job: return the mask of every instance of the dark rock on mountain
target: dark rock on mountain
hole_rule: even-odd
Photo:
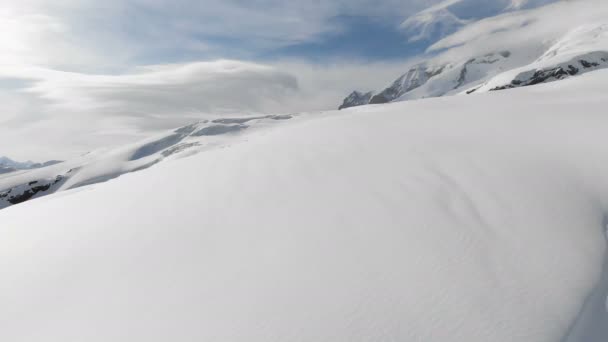
[[[508,84],[494,87],[489,90],[492,91],[502,90],[528,86],[559,80],[572,76],[574,76],[586,71],[608,67],[608,59],[604,58],[601,58],[595,61],[581,58],[569,63],[563,64],[548,68],[537,70],[533,70],[526,72],[520,74]]]
[[[353,91],[349,96],[344,99],[343,104],[339,107],[339,111],[340,110],[352,107],[364,105],[368,104],[373,95],[373,92],[362,93],[362,92],[357,91]]]

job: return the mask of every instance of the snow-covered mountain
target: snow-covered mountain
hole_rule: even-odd
[[[10,164],[14,166],[27,166],[18,171],[0,175],[0,209],[60,191],[73,189],[110,180],[127,173],[143,170],[162,161],[192,154],[222,144],[226,137],[253,130],[260,129],[271,124],[291,119],[292,115],[268,115],[233,118],[223,118],[210,121],[206,120],[171,131],[156,137],[116,149],[95,151],[76,159],[58,163],[51,162],[43,168],[38,168],[35,163],[17,164]]]
[[[532,85],[554,81],[600,69],[608,68],[608,23],[606,24],[591,24],[582,26],[570,32],[549,49],[537,60],[531,64],[502,73],[468,92],[500,90]]]
[[[11,159],[7,157],[0,156],[0,174],[12,172],[19,170],[28,170],[46,167],[61,163],[60,161],[53,160],[42,163],[36,163],[31,161],[23,162],[18,162]]]
[[[303,114],[296,117],[241,118],[191,125],[118,151],[100,152],[81,164],[60,181],[65,191],[0,210],[0,340],[15,342],[64,341],[104,342],[109,341],[360,341],[495,342],[529,341],[548,342],[603,342],[608,341],[606,227],[608,220],[608,146],[605,132],[608,125],[608,70],[599,70],[559,82],[503,91],[354,108],[350,110]],[[153,167],[103,183],[73,188],[156,162],[165,158]]]
[[[345,98],[342,105],[338,108],[341,109],[357,106],[364,105],[369,103],[373,95],[373,92],[368,92],[364,93],[357,91],[353,91],[350,95]]]
[[[608,7],[595,0],[560,2],[533,10],[512,12],[470,24],[451,36],[436,42],[430,49],[427,61],[415,65],[385,89],[374,94],[368,103],[373,104],[416,99],[505,89],[553,81],[608,67],[608,41],[607,37]],[[340,109],[362,104],[363,101],[345,102]],[[511,7],[521,8],[525,3],[517,3]],[[557,21],[553,18],[571,18],[567,21]]]
[[[452,94],[493,74],[509,68],[513,59],[510,51],[501,51],[497,53],[491,53],[475,57],[457,64],[437,62],[433,61],[419,64],[411,68],[408,72],[397,79],[393,84],[370,99],[369,104],[376,104],[420,98],[435,97]]]

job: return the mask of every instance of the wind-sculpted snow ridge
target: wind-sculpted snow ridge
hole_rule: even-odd
[[[605,232],[608,214],[607,70],[600,70],[559,82],[504,91],[364,107],[302,116],[262,130],[254,127],[272,120],[232,121],[225,125],[247,125],[246,135],[221,136],[231,143],[81,190],[58,193],[0,211],[0,340],[15,342],[62,341],[106,342],[223,341],[295,341],[556,342],[606,342],[606,272],[601,272],[607,255]],[[190,135],[214,123],[191,125],[171,133]],[[158,152],[131,162],[156,160]],[[207,141],[185,138],[179,144]],[[136,149],[130,146],[123,154],[130,157]]]
[[[180,128],[172,132],[121,148],[108,151],[97,151],[83,156],[77,159],[60,163],[47,163],[45,168],[37,170],[29,170],[37,168],[37,164],[32,163],[33,167],[18,172],[12,168],[11,173],[2,174],[0,170],[0,209],[57,192],[108,181],[127,173],[138,171],[148,168],[164,160],[191,154],[217,146],[232,142],[239,132],[252,128],[260,128],[269,124],[291,119],[292,115],[266,115],[231,118],[223,118],[210,121],[204,121]]]
[[[513,12],[466,25],[461,30],[430,47],[428,60],[414,66],[385,89],[371,97],[367,104],[374,104],[471,93],[515,88],[560,80],[603,68],[608,64],[608,7],[601,1],[591,0],[560,2],[530,11]],[[348,107],[366,104],[363,100],[351,103]],[[556,20],[556,18],[568,18],[568,20]],[[452,2],[446,1],[441,7]]]
[[[597,25],[589,24],[571,31],[550,48],[536,61],[529,65],[500,74],[482,85],[468,91],[468,93],[479,91],[489,91],[500,90],[532,85],[560,80],[573,76],[601,69],[608,68],[608,24],[601,24]]]
[[[447,63],[439,61],[427,62],[413,66],[408,72],[400,77],[390,86],[379,93],[369,98],[369,101],[350,101],[352,95],[347,98],[340,109],[367,104],[377,104],[421,98],[436,97],[453,94],[460,92],[468,86],[496,74],[514,64],[512,60],[511,52],[506,50],[495,53],[489,53],[462,61],[458,63]]]
[[[554,64],[544,61],[527,66],[522,68],[516,69],[500,75],[479,87],[467,91],[468,94],[478,91],[492,91],[501,90],[533,85],[555,81],[562,80],[568,77],[608,67],[608,51],[599,51],[576,56],[572,59],[568,61]]]

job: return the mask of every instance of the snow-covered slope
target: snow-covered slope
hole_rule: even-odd
[[[479,91],[498,90],[559,80],[608,66],[608,40],[606,36],[608,21],[608,6],[601,0],[577,0],[560,2],[533,10],[511,12],[469,24],[454,34],[433,44],[430,49],[427,61],[414,66],[385,89],[374,95],[368,103],[373,104],[468,93]],[[512,3],[508,8],[525,8],[525,3]],[[448,1],[442,5],[454,6],[462,3],[458,1]],[[361,105],[360,101],[349,106]]]
[[[120,176],[124,174],[145,169],[165,160],[193,154],[210,148],[223,145],[227,137],[241,135],[245,132],[262,128],[271,124],[291,119],[292,115],[269,115],[267,116],[249,116],[237,118],[223,118],[210,121],[206,120],[127,146],[116,149],[95,151],[76,159],[57,164],[49,164],[46,168],[0,174],[0,209],[32,199],[48,195],[52,193],[76,188],[87,185],[103,182]]]
[[[545,52],[537,61],[528,65],[505,72],[495,77],[478,87],[468,92],[479,91],[500,90],[549,82],[608,67],[608,24],[589,24],[577,28],[568,34]]]
[[[416,65],[405,74],[399,78],[390,86],[370,99],[369,104],[376,104],[413,99],[449,95],[461,91],[469,85],[477,82],[512,66],[517,59],[513,57],[511,51],[501,51],[497,53],[491,53],[475,57],[457,64],[433,61]]]
[[[52,195],[0,210],[0,340],[14,342],[63,341],[275,341],[576,342],[605,342],[608,338],[605,307],[608,279],[601,271],[606,257],[605,227],[608,222],[607,70],[601,70],[564,81],[507,91],[362,107],[341,111],[305,115],[243,136],[225,136],[225,144],[110,181]],[[129,155],[144,156],[160,148],[156,142],[138,151]],[[197,126],[184,131],[197,132],[204,128]]]

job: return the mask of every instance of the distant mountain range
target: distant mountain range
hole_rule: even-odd
[[[450,95],[466,94],[507,89],[555,81],[591,71],[608,67],[608,24],[603,21],[596,21],[593,15],[576,17],[569,21],[557,20],[553,18],[567,18],[569,13],[575,13],[580,6],[589,5],[590,2],[562,2],[527,11],[511,11],[538,5],[544,1],[497,1],[505,14],[471,23],[467,20],[460,19],[449,12],[451,8],[476,1],[458,1],[447,1],[407,20],[404,25],[410,28],[416,27],[421,37],[426,35],[424,31],[437,31],[424,27],[432,22],[445,28],[455,23],[466,25],[456,33],[438,41],[429,48],[427,60],[413,66],[384,89],[370,92],[355,91],[345,98],[339,109],[369,104],[376,104]],[[607,10],[597,9],[598,19]]]
[[[0,156],[0,174],[12,172],[19,170],[28,170],[41,168],[61,163],[61,161],[53,160],[42,163],[32,162],[33,161],[19,162],[15,161],[9,158],[4,156]]]

